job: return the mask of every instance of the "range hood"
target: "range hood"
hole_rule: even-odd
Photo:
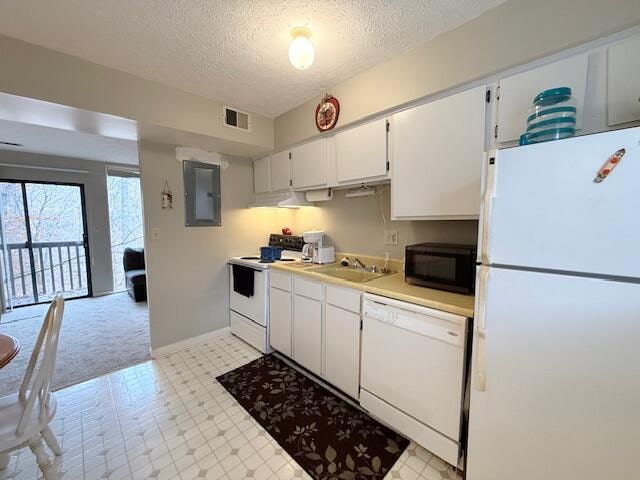
[[[263,194],[257,195],[253,202],[249,203],[248,207],[251,208],[267,207],[274,208],[296,208],[306,206],[314,206],[312,202],[307,201],[304,192],[295,192],[290,191],[281,193]]]

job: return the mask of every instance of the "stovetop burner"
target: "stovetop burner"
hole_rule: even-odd
[[[261,257],[253,256],[242,256],[244,257],[239,257],[243,260],[259,260],[260,258]]]

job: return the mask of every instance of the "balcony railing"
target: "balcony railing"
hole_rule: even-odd
[[[6,255],[3,259],[4,276],[7,286],[7,293],[14,306],[43,302],[52,299],[57,292],[62,292],[66,298],[88,295],[85,250],[83,242],[66,241],[68,242],[44,242],[32,243],[33,259],[35,269],[32,273],[29,251],[29,245],[25,243],[10,243],[6,245]]]

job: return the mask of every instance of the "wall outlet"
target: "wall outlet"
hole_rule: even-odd
[[[385,245],[397,245],[398,243],[398,231],[396,230],[385,230]]]

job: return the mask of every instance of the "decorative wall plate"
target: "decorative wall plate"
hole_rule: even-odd
[[[338,100],[334,97],[328,94],[327,94],[317,106],[315,116],[315,120],[317,128],[320,132],[324,132],[330,130],[335,126],[339,116],[340,108]]]

